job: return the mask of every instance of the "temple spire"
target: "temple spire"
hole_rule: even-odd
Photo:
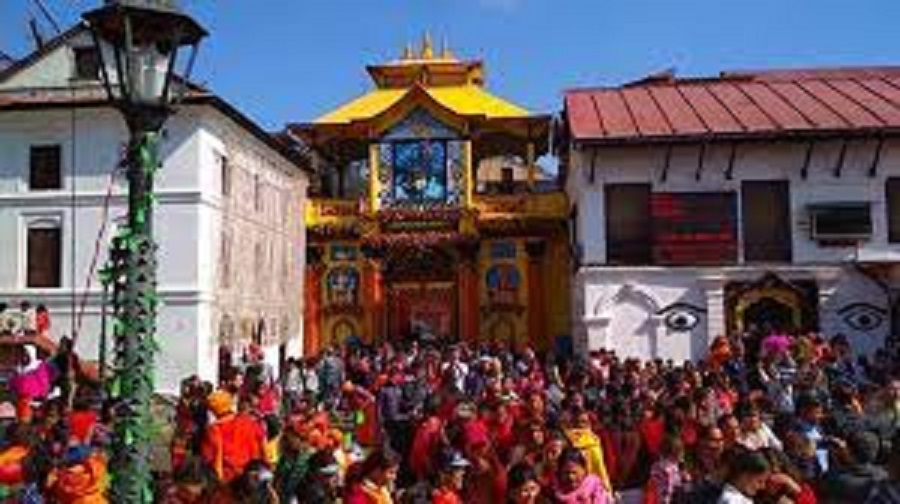
[[[404,48],[401,58],[401,60],[407,61],[415,58],[414,52],[412,44],[407,44]]]
[[[446,35],[442,41],[442,45],[440,53],[440,58],[448,60],[455,59],[450,49],[448,41]]]
[[[430,34],[426,32],[423,38],[421,52],[420,57],[425,60],[434,59],[434,51],[432,42]]]

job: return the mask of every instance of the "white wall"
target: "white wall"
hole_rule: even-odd
[[[868,170],[874,157],[877,144],[876,140],[853,140],[848,145],[841,176],[834,177],[834,168],[838,163],[842,141],[816,141],[805,180],[801,174],[807,147],[805,143],[772,143],[740,144],[736,153],[732,180],[725,178],[730,152],[730,144],[713,144],[707,147],[700,179],[696,178],[700,148],[697,144],[674,146],[666,181],[662,180],[666,146],[614,147],[599,149],[595,155],[592,149],[574,150],[571,157],[573,166],[567,184],[572,203],[580,206],[579,233],[584,251],[583,264],[605,264],[605,232],[603,188],[605,184],[626,183],[651,183],[653,192],[735,191],[740,194],[741,182],[747,180],[786,180],[790,181],[794,263],[816,263],[857,259],[870,260],[900,260],[900,244],[888,244],[885,197],[885,178],[900,176],[900,139],[885,141],[876,177],[868,177]],[[811,204],[836,201],[868,201],[872,202],[873,237],[858,250],[854,247],[821,247],[809,237],[809,223],[806,207]],[[594,163],[594,184],[589,182],[592,159]]]
[[[834,176],[842,141],[816,141],[805,179],[801,173],[807,149],[806,143],[773,142],[738,144],[731,180],[726,175],[732,144],[708,144],[698,181],[700,145],[676,145],[672,150],[668,172],[663,180],[666,146],[587,148],[571,151],[572,166],[567,184],[570,201],[579,208],[578,229],[582,264],[575,282],[575,333],[582,348],[616,347],[624,356],[659,356],[678,359],[702,357],[711,338],[725,331],[723,285],[731,280],[754,281],[770,270],[787,279],[816,280],[820,291],[820,329],[825,335],[847,334],[860,352],[871,352],[884,342],[890,327],[888,299],[881,287],[852,269],[853,261],[900,261],[900,244],[887,243],[886,178],[900,176],[900,141],[893,139],[885,142],[875,178],[868,175],[878,143],[874,140],[852,140],[848,145],[840,177]],[[790,180],[790,193],[793,263],[776,265],[725,265],[719,268],[697,268],[615,267],[606,265],[604,185],[618,183],[650,183],[654,192],[734,191],[739,197],[742,180]],[[822,247],[810,238],[807,208],[809,204],[850,201],[871,201],[873,228],[873,238],[857,247]],[[690,333],[671,334],[659,312],[675,301],[704,308],[700,322]],[[874,306],[881,323],[867,331],[856,329],[847,321],[854,314],[846,309],[859,302]]]

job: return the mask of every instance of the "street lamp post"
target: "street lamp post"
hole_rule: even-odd
[[[113,344],[114,355],[113,378],[108,388],[114,414],[114,439],[112,451],[112,502],[149,503],[153,501],[150,456],[152,437],[150,406],[154,387],[155,326],[158,301],[156,290],[156,245],[152,236],[153,183],[155,174],[161,166],[158,151],[159,135],[164,122],[173,113],[174,98],[188,86],[187,81],[200,42],[207,34],[199,24],[176,7],[173,0],[107,0],[104,6],[84,14],[101,58],[101,76],[110,101],[119,109],[129,128],[130,138],[127,157],[128,207],[127,224],[120,229],[114,241],[104,279],[113,289]],[[185,72],[176,78],[176,64],[179,51],[187,46],[191,49]]]

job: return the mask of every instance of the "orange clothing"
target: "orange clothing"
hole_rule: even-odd
[[[451,490],[446,490],[438,489],[433,493],[431,503],[434,504],[462,504],[463,502],[459,495],[455,491]]]
[[[266,461],[266,439],[265,430],[258,420],[250,414],[240,414],[236,415],[227,415],[219,419],[208,428],[203,441],[202,452],[202,457],[214,470],[221,481],[229,482],[241,475],[247,464],[254,459]]]
[[[56,468],[49,474],[47,483],[48,493],[54,501],[63,504],[105,504],[109,502],[106,497],[107,471],[105,457],[99,453],[94,453],[83,462],[65,467]]]
[[[25,480],[23,466],[25,460],[29,454],[28,448],[21,446],[12,446],[0,452],[0,484],[10,486],[23,484]]]
[[[377,486],[368,481],[354,485],[352,489],[347,494],[345,500],[345,504],[393,504],[393,500],[389,492],[386,488]]]

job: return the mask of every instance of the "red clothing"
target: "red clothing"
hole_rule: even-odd
[[[278,413],[280,398],[277,389],[271,386],[264,386],[259,397],[258,409],[261,415],[274,415]]]
[[[639,425],[639,430],[642,436],[649,455],[654,459],[658,457],[660,452],[661,446],[665,436],[665,426],[663,418],[657,417],[655,418],[644,418]]]
[[[462,504],[463,502],[459,495],[455,491],[448,489],[439,489],[434,492],[431,500],[432,504]]]
[[[812,487],[806,482],[801,482],[801,493],[796,497],[795,502],[797,504],[817,504],[817,498],[815,493]]]
[[[440,440],[443,423],[438,417],[432,416],[420,425],[415,434],[410,454],[410,464],[415,475],[420,479],[424,479],[434,473],[432,463],[435,458]]]
[[[36,313],[36,330],[38,334],[43,335],[49,335],[51,324],[50,319],[49,312],[45,311],[40,311]]]
[[[615,442],[615,438],[612,432],[608,428],[600,427],[595,430],[603,447],[604,463],[607,469],[607,472],[611,481],[618,482],[621,475],[619,471],[619,458],[621,446]]]
[[[266,434],[264,428],[254,416],[245,413],[234,416],[228,415],[218,420],[208,428],[203,442],[202,451],[203,459],[211,465],[220,479],[225,482],[229,482],[241,474],[248,463],[255,459],[266,460],[265,449]]]
[[[97,422],[97,414],[93,411],[88,410],[86,411],[73,411],[69,416],[70,437],[81,444],[87,444],[90,440],[95,426]]]
[[[344,504],[391,504],[392,500],[390,495],[386,489],[368,484],[368,481],[354,485],[345,495]]]
[[[377,415],[377,403],[372,400],[366,400],[361,407],[362,421],[356,428],[356,440],[363,446],[369,447],[377,445],[379,441],[379,435],[380,427]]]

